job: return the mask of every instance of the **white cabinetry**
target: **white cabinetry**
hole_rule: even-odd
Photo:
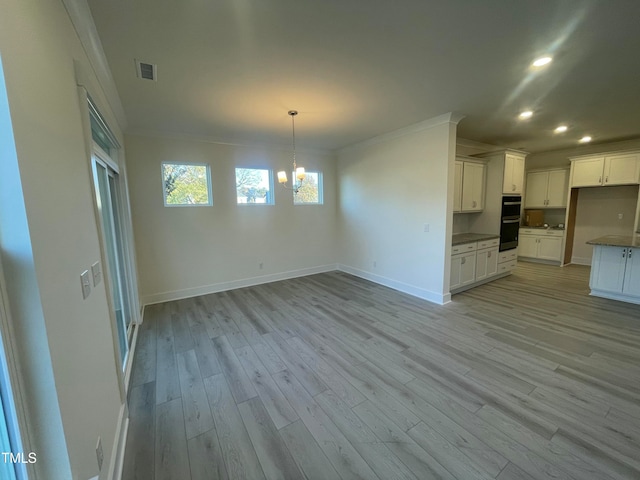
[[[560,230],[528,229],[520,229],[518,243],[518,256],[527,258],[560,262],[562,255],[562,244],[564,231]]]
[[[528,172],[527,177],[525,204],[525,208],[566,208],[569,171],[565,169],[559,170],[551,170]]]
[[[636,184],[640,183],[640,152],[631,152],[629,153],[593,156],[572,158],[571,187],[603,186]]]
[[[516,248],[518,249],[513,249],[501,252],[499,252],[498,257],[498,273],[508,273],[512,271],[517,265],[517,261],[518,253],[520,247]]]
[[[458,248],[454,247],[451,259],[451,267],[450,288],[451,290],[466,286],[475,282],[476,251],[477,247],[477,242],[463,245]]]
[[[462,160],[466,157],[459,157],[455,163],[454,194],[454,212],[479,212],[483,210],[484,206],[486,175],[486,164],[477,160]]]
[[[478,281],[496,275],[498,271],[498,258],[499,250],[498,246],[477,250],[476,255],[475,280]]]
[[[524,179],[524,168],[525,158],[524,156],[510,153],[505,153],[505,163],[503,183],[503,194],[522,194]]]
[[[590,286],[592,295],[601,296],[640,304],[640,248],[596,245],[594,249],[591,271]]]
[[[512,267],[500,270],[499,265],[500,258],[499,249],[499,238],[492,239],[458,245],[454,246],[452,250],[451,264],[450,291],[460,291],[485,282],[500,273],[509,273]],[[515,256],[512,261],[515,263]]]

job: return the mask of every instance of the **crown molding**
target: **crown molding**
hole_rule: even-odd
[[[381,143],[410,134],[415,133],[432,128],[436,126],[449,123],[457,125],[465,116],[455,112],[449,112],[396,130],[370,138],[366,140],[344,147],[335,150],[336,153],[345,153],[357,149]]]
[[[166,132],[154,130],[134,129],[129,129],[125,132],[125,136],[131,136],[160,138],[176,140],[184,140],[204,143],[234,146],[249,148],[266,148],[276,150],[281,150],[287,152],[291,152],[292,148],[291,144],[283,144],[244,140],[230,140],[218,137],[203,135],[196,135],[184,133]],[[317,155],[331,156],[335,153],[330,149],[308,148],[296,146],[296,152],[301,153]]]

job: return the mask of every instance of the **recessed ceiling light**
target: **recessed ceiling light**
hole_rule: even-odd
[[[547,65],[552,62],[552,57],[548,56],[537,58],[532,64],[533,67],[541,67]]]
[[[592,137],[588,136],[584,136],[578,141],[581,143],[587,143],[591,141],[592,139]]]
[[[533,111],[531,111],[527,110],[520,113],[519,116],[520,119],[528,119],[532,117],[533,113]]]
[[[553,131],[556,133],[563,133],[567,131],[568,129],[569,128],[565,125],[560,125]]]

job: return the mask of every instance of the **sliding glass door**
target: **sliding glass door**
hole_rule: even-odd
[[[109,282],[112,303],[116,322],[119,350],[122,369],[125,370],[134,325],[132,321],[133,315],[131,304],[130,288],[126,257],[125,240],[121,219],[120,189],[119,178],[116,167],[105,152],[95,145],[92,162],[96,194],[97,205],[102,226],[105,254],[106,268],[103,267],[105,280]]]

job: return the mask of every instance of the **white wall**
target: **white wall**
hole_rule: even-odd
[[[451,123],[451,116],[441,116],[426,122],[421,126],[385,135],[338,152],[338,170],[340,201],[340,263],[346,271],[438,303],[448,302],[449,294],[450,245],[452,226],[453,179],[456,122]],[[429,232],[424,232],[424,224],[429,224]]]
[[[579,189],[577,205],[575,230],[572,257],[572,263],[591,265],[593,247],[585,242],[606,235],[630,235],[633,231],[638,195],[638,185],[634,186],[626,186],[583,188]],[[619,219],[618,214],[622,214],[623,218]]]
[[[291,170],[292,153],[290,148],[263,148],[211,143],[189,139],[126,135],[126,145],[132,212],[140,277],[141,303],[150,303],[191,296],[294,276],[335,269],[336,260],[335,249],[336,228],[335,161],[331,154],[298,151],[297,162],[310,171],[322,171],[324,176],[324,205],[293,206],[293,192],[275,184],[275,205],[236,205],[235,167],[266,167],[275,170]],[[163,207],[161,163],[165,161],[203,162],[211,165],[214,205],[209,207]],[[264,269],[258,269],[261,261]]]
[[[102,436],[105,460],[101,478],[106,478],[119,414],[123,405],[116,367],[116,359],[104,282],[94,289],[87,300],[82,299],[79,275],[101,256],[81,112],[74,70],[74,59],[95,86],[104,81],[96,77],[61,1],[3,0],[0,18],[0,45],[15,141],[15,152],[12,157],[3,157],[2,162],[13,162],[17,169],[2,169],[12,176],[2,178],[7,182],[21,182],[23,197],[15,187],[13,196],[3,199],[0,237],[16,343],[26,400],[24,405],[29,423],[28,430],[38,461],[34,466],[39,479],[69,478],[85,479],[98,474],[95,448],[97,437]],[[112,117],[101,90],[91,92],[107,114]],[[118,124],[110,125],[119,134]],[[61,438],[60,419],[64,434]]]

